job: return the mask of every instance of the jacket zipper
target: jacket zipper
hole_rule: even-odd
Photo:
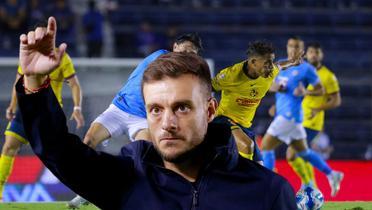
[[[199,195],[197,190],[195,190],[193,191],[192,202],[192,208],[190,209],[195,210],[198,205],[198,197]]]
[[[192,186],[194,190],[193,189],[192,198],[192,205],[191,210],[195,210],[199,203],[199,192],[201,188],[203,181],[207,175],[208,174],[204,174],[204,175],[200,177],[200,180],[197,187],[193,186]],[[206,166],[205,171],[207,171],[212,164],[216,160],[219,155],[217,155],[219,154],[215,155],[211,162]]]

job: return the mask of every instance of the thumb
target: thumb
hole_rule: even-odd
[[[66,43],[62,43],[58,48],[57,60],[59,64],[66,50],[67,46],[67,45]]]

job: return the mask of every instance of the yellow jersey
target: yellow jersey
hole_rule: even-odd
[[[70,78],[74,76],[75,75],[75,71],[74,66],[71,59],[67,53],[64,53],[60,65],[50,74],[49,75],[51,82],[51,86],[56,97],[61,106],[62,106],[62,94],[63,84],[65,80]],[[22,69],[19,65],[18,68],[18,74],[23,75]]]
[[[261,99],[265,96],[271,85],[274,79],[279,72],[279,68],[274,64],[273,74],[266,78],[260,76],[256,79],[249,78],[243,71],[247,64],[246,60],[224,69],[212,80],[212,85],[215,91],[222,91],[220,103],[217,111],[217,115],[222,115],[227,117],[247,128],[251,127],[254,116]]]
[[[328,98],[327,95],[335,93],[340,91],[339,84],[337,79],[333,72],[331,72],[327,67],[323,66],[317,70],[317,73],[323,86],[325,90],[326,95],[316,96],[305,96],[302,105],[304,116],[303,126],[314,130],[321,131],[323,128],[324,124],[325,112],[323,111],[318,112],[314,117],[310,119],[311,115],[311,108],[316,108],[327,102]],[[313,86],[309,85],[307,90],[313,90]]]

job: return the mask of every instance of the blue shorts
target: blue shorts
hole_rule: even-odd
[[[237,124],[243,131],[246,135],[254,141],[254,148],[253,161],[263,161],[261,153],[255,140],[255,134],[253,130],[249,128],[244,127],[238,124]],[[229,119],[230,118],[223,116],[217,116],[213,121],[213,123],[227,124],[230,125],[232,124],[228,121]]]
[[[26,139],[26,137],[25,133],[21,116],[20,112],[17,109],[15,116],[15,118],[11,121],[9,123],[4,133],[5,135],[14,137],[15,138],[21,142],[25,144],[29,143],[28,142]]]
[[[307,136],[307,141],[310,146],[311,143],[317,136],[320,132],[320,131],[315,130],[308,128],[305,127],[305,129]]]

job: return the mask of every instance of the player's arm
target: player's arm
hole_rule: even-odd
[[[313,90],[309,90],[305,89],[304,94],[305,97],[306,95],[313,96],[319,96],[324,95],[325,92],[322,84],[320,82],[318,83],[314,86]]]
[[[17,73],[15,81],[13,85],[12,91],[10,104],[6,110],[6,119],[10,121],[11,120],[15,117],[15,113],[17,108],[17,99],[16,95],[15,86],[16,83],[20,77],[21,76]]]
[[[326,103],[325,103],[318,107],[316,107],[316,109],[323,110],[327,110],[336,108],[340,106],[341,104],[341,97],[340,92],[336,92],[336,93],[329,94],[327,95],[327,99]]]
[[[341,104],[341,97],[340,92],[334,92],[336,93],[328,94],[327,95],[327,101],[319,106],[315,107],[311,107],[311,114],[310,118],[317,116],[315,115],[321,111],[323,111],[336,108],[340,106]]]
[[[66,80],[71,90],[72,95],[73,99],[74,106],[72,116],[71,114],[70,120],[74,119],[76,122],[77,123],[76,128],[80,128],[80,127],[84,126],[85,123],[84,118],[82,114],[81,106],[82,102],[82,93],[80,84],[77,76],[75,75]]]
[[[247,135],[244,132],[236,123],[231,120],[229,120],[230,124],[231,124],[230,129],[231,127],[231,132],[234,138],[240,155],[247,159],[253,160],[254,150],[254,141]]]
[[[122,203],[116,203],[121,201],[123,193],[127,191],[133,180],[134,172],[133,160],[129,157],[124,155],[120,156],[113,156],[105,153],[97,152],[81,142],[78,136],[69,133],[66,123],[66,118],[60,105],[51,88],[48,84],[47,76],[61,63],[61,59],[66,49],[66,44],[61,44],[55,51],[55,39],[57,28],[55,19],[50,17],[48,21],[48,25],[47,29],[39,27],[34,31],[30,31],[27,35],[22,34],[20,38],[20,50],[19,57],[21,66],[25,76],[16,83],[17,98],[23,121],[24,128],[30,144],[34,152],[51,171],[65,184],[70,188],[102,209],[118,209]]]
[[[212,89],[215,93],[216,92],[226,89],[231,84],[229,78],[230,80],[230,72],[232,71],[231,67],[228,67],[228,68],[221,70],[212,80]]]
[[[285,92],[286,90],[285,86],[281,84],[278,84],[275,80],[270,87],[269,92],[274,92],[272,93],[279,92]]]
[[[299,51],[301,52],[296,52],[298,53],[294,55],[293,59],[290,59],[276,62],[275,65],[277,65],[280,70],[284,70],[290,67],[299,65],[300,64],[303,62],[304,52],[305,51]]]

